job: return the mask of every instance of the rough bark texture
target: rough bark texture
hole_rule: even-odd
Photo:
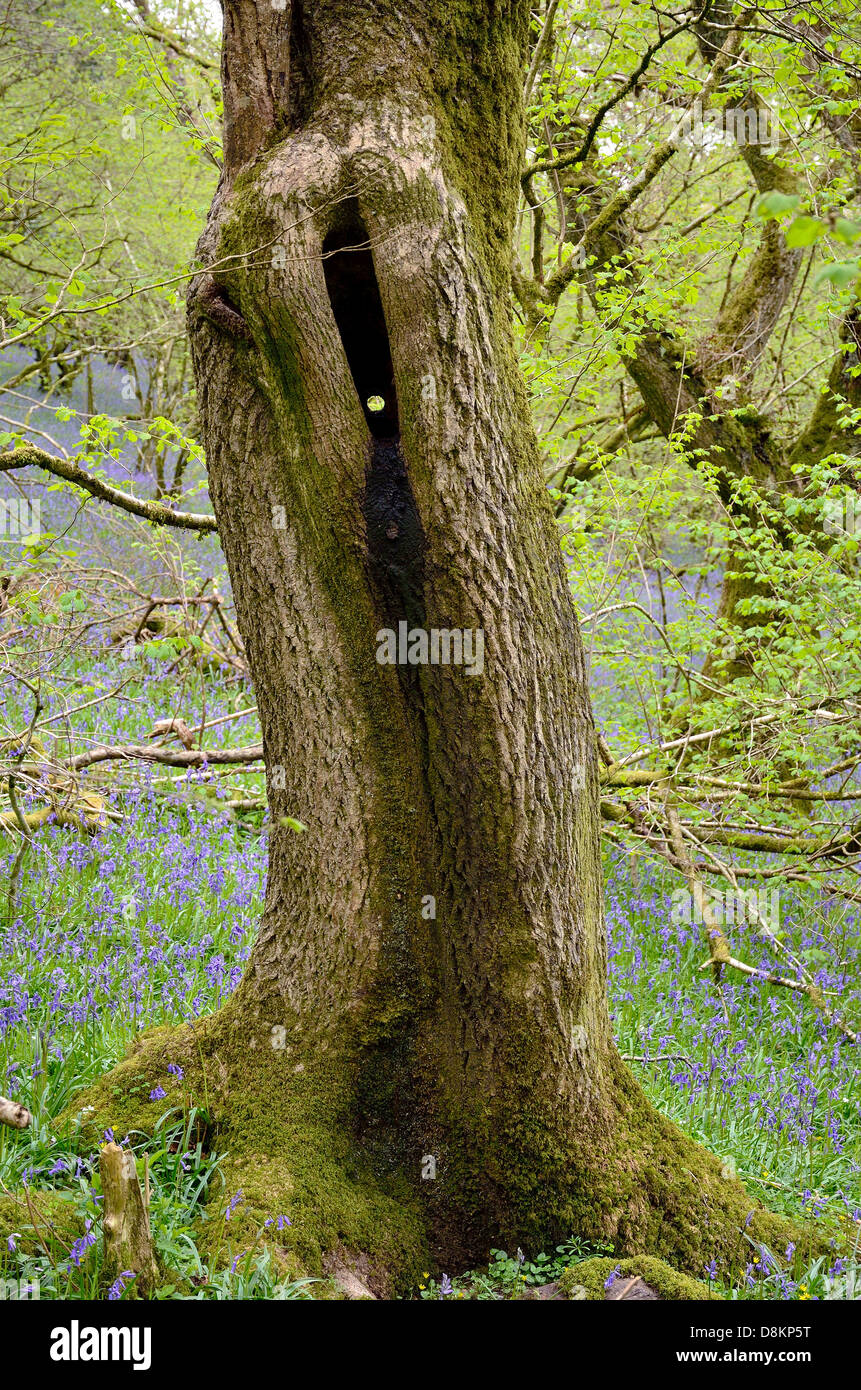
[[[180,1058],[207,1101],[248,1213],[290,1202],[294,1247],[307,1269],[334,1248],[362,1253],[362,1281],[377,1294],[421,1267],[428,1247],[450,1270],[499,1244],[535,1246],[575,1230],[698,1269],[713,1255],[728,1265],[742,1252],[745,1191],[649,1106],[616,1055],[607,1014],[596,755],[584,660],[511,341],[508,266],[522,134],[519,97],[526,54],[528,5],[505,0],[435,5],[407,0],[322,0],[300,7],[277,52],[290,51],[304,76],[250,162],[232,154],[199,253],[214,269],[190,294],[190,326],[212,494],[261,715],[272,825],[266,910],[247,974],[225,1010],[191,1030],[157,1034],[104,1085],[96,1106],[117,1124],[140,1121],[126,1095]],[[482,629],[486,648],[482,675],[457,665],[379,665],[377,632],[402,621],[428,629]],[[228,149],[243,150],[238,98],[249,96],[253,131],[270,119],[271,87],[256,77],[268,63],[246,55],[263,30],[246,28],[246,4],[227,4],[225,66]],[[282,822],[289,815],[308,827],[299,835]]]

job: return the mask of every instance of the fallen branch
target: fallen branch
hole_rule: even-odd
[[[0,1122],[13,1128],[24,1129],[29,1126],[32,1118],[31,1114],[23,1105],[0,1096]]]
[[[25,847],[34,832],[50,821],[59,826],[77,829],[85,833],[94,833],[105,828],[106,820],[121,821],[122,815],[106,808],[79,811],[52,805],[48,805],[27,813],[24,817],[28,833],[24,841]],[[17,818],[4,811],[0,816],[0,826],[6,831],[19,824]]]
[[[200,749],[182,750],[129,744],[131,745],[102,746],[93,748],[70,759],[67,766],[76,771],[91,765],[112,760],[136,760],[189,768],[217,765],[254,762],[263,759],[263,744],[254,744],[235,748],[206,750]]]
[[[850,859],[861,853],[861,834],[856,827],[837,838],[820,839],[775,831],[770,832],[699,824],[695,822],[680,822],[684,831],[694,833],[699,844],[714,844],[739,849],[772,854],[803,856],[842,861],[845,867],[850,867]],[[632,809],[602,798],[599,804],[603,820],[617,824],[632,825]],[[652,847],[660,849],[660,844],[654,834],[643,833],[634,825],[635,834]]]

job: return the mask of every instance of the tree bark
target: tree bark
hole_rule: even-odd
[[[651,1109],[615,1053],[607,1007],[596,745],[584,658],[513,348],[510,319],[510,251],[523,136],[520,93],[527,50],[529,6],[510,0],[453,0],[443,7],[413,0],[317,0],[257,26],[251,5],[230,0],[225,15],[226,168],[199,251],[206,267],[189,292],[189,322],[211,491],[260,710],[272,830],[265,912],[245,978],[217,1017],[147,1046],[126,1068],[154,1077],[178,1054],[191,1069],[197,1058],[243,1200],[271,1213],[283,1193],[304,1259],[341,1245],[380,1267],[402,1279],[428,1248],[449,1268],[483,1255],[493,1243],[533,1247],[573,1232],[659,1253],[685,1268],[736,1257],[749,1200],[712,1159]],[[455,664],[380,665],[380,632],[400,625],[484,633],[484,670]],[[287,52],[292,62],[274,101],[271,74]]]

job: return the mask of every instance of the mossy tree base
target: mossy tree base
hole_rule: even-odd
[[[307,1052],[250,1045],[231,1004],[217,1015],[177,1029],[158,1029],[141,1037],[136,1052],[79,1097],[62,1122],[76,1124],[89,1144],[110,1128],[118,1139],[150,1133],[169,1104],[203,1106],[208,1116],[208,1148],[226,1156],[220,1170],[225,1186],[210,1193],[210,1216],[201,1235],[201,1247],[221,1262],[268,1240],[286,1277],[326,1277],[332,1257],[360,1268],[362,1281],[380,1298],[406,1292],[431,1267],[450,1274],[485,1262],[491,1246],[537,1252],[568,1236],[612,1242],[618,1257],[653,1255],[684,1274],[700,1276],[713,1259],[725,1279],[739,1275],[761,1243],[778,1255],[800,1234],[797,1225],[760,1207],[714,1158],[653,1109],[621,1062],[613,1063],[614,1122],[610,1136],[558,1126],[542,1147],[526,1147],[528,1133],[494,1143],[479,1164],[493,1171],[498,1195],[494,1212],[469,1207],[471,1199],[482,1201],[486,1172],[470,1173],[471,1154],[447,1147],[447,1159],[435,1182],[424,1181],[377,1141],[371,1146],[356,1136],[355,1059],[332,1048],[325,1066]],[[148,1099],[157,1086],[166,1092],[165,1100]],[[170,1063],[183,1067],[183,1079],[168,1071]],[[325,1295],[332,1287],[323,1283],[316,1292]]]
[[[428,1265],[429,1253],[420,1210],[397,1173],[377,1175],[351,1137],[345,1117],[349,1098],[345,1075],[339,1077],[337,1068],[309,1070],[272,1046],[251,1048],[229,1008],[190,1027],[156,1029],[141,1037],[133,1054],[78,1097],[60,1123],[77,1127],[84,1142],[97,1142],[109,1128],[119,1140],[149,1135],[173,1100],[178,1118],[191,1106],[201,1107],[207,1118],[206,1147],[225,1158],[218,1171],[224,1182],[210,1191],[208,1219],[199,1235],[202,1252],[224,1264],[266,1239],[285,1277],[326,1279],[326,1256],[338,1252],[345,1263],[351,1251],[361,1258],[364,1280],[378,1297],[417,1281]],[[167,1098],[151,1102],[149,1095],[160,1086]],[[166,1069],[170,1064],[182,1066],[182,1081]],[[315,1297],[333,1291],[327,1284],[315,1289]],[[286,1215],[289,1226],[277,1220]]]

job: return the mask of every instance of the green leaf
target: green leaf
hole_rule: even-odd
[[[836,238],[848,244],[854,242],[861,234],[861,222],[854,221],[843,217],[838,217],[835,222],[834,227],[834,234]]]
[[[826,231],[826,226],[820,219],[809,216],[801,216],[794,219],[786,233],[786,246],[791,249],[810,246],[820,239]]]
[[[827,281],[837,288],[844,288],[855,281],[861,274],[861,263],[857,260],[835,263],[822,270],[814,282],[814,288],[818,287],[823,281]]]
[[[170,659],[175,659],[181,654],[177,645],[172,639],[151,639],[140,644],[140,648],[147,657]]]
[[[775,189],[761,196],[756,205],[756,216],[765,219],[774,218],[796,210],[801,201],[801,195],[785,195]]]
[[[87,604],[85,597],[79,590],[72,590],[62,594],[59,600],[59,606],[62,611],[67,613],[74,612],[81,612],[86,610]]]

